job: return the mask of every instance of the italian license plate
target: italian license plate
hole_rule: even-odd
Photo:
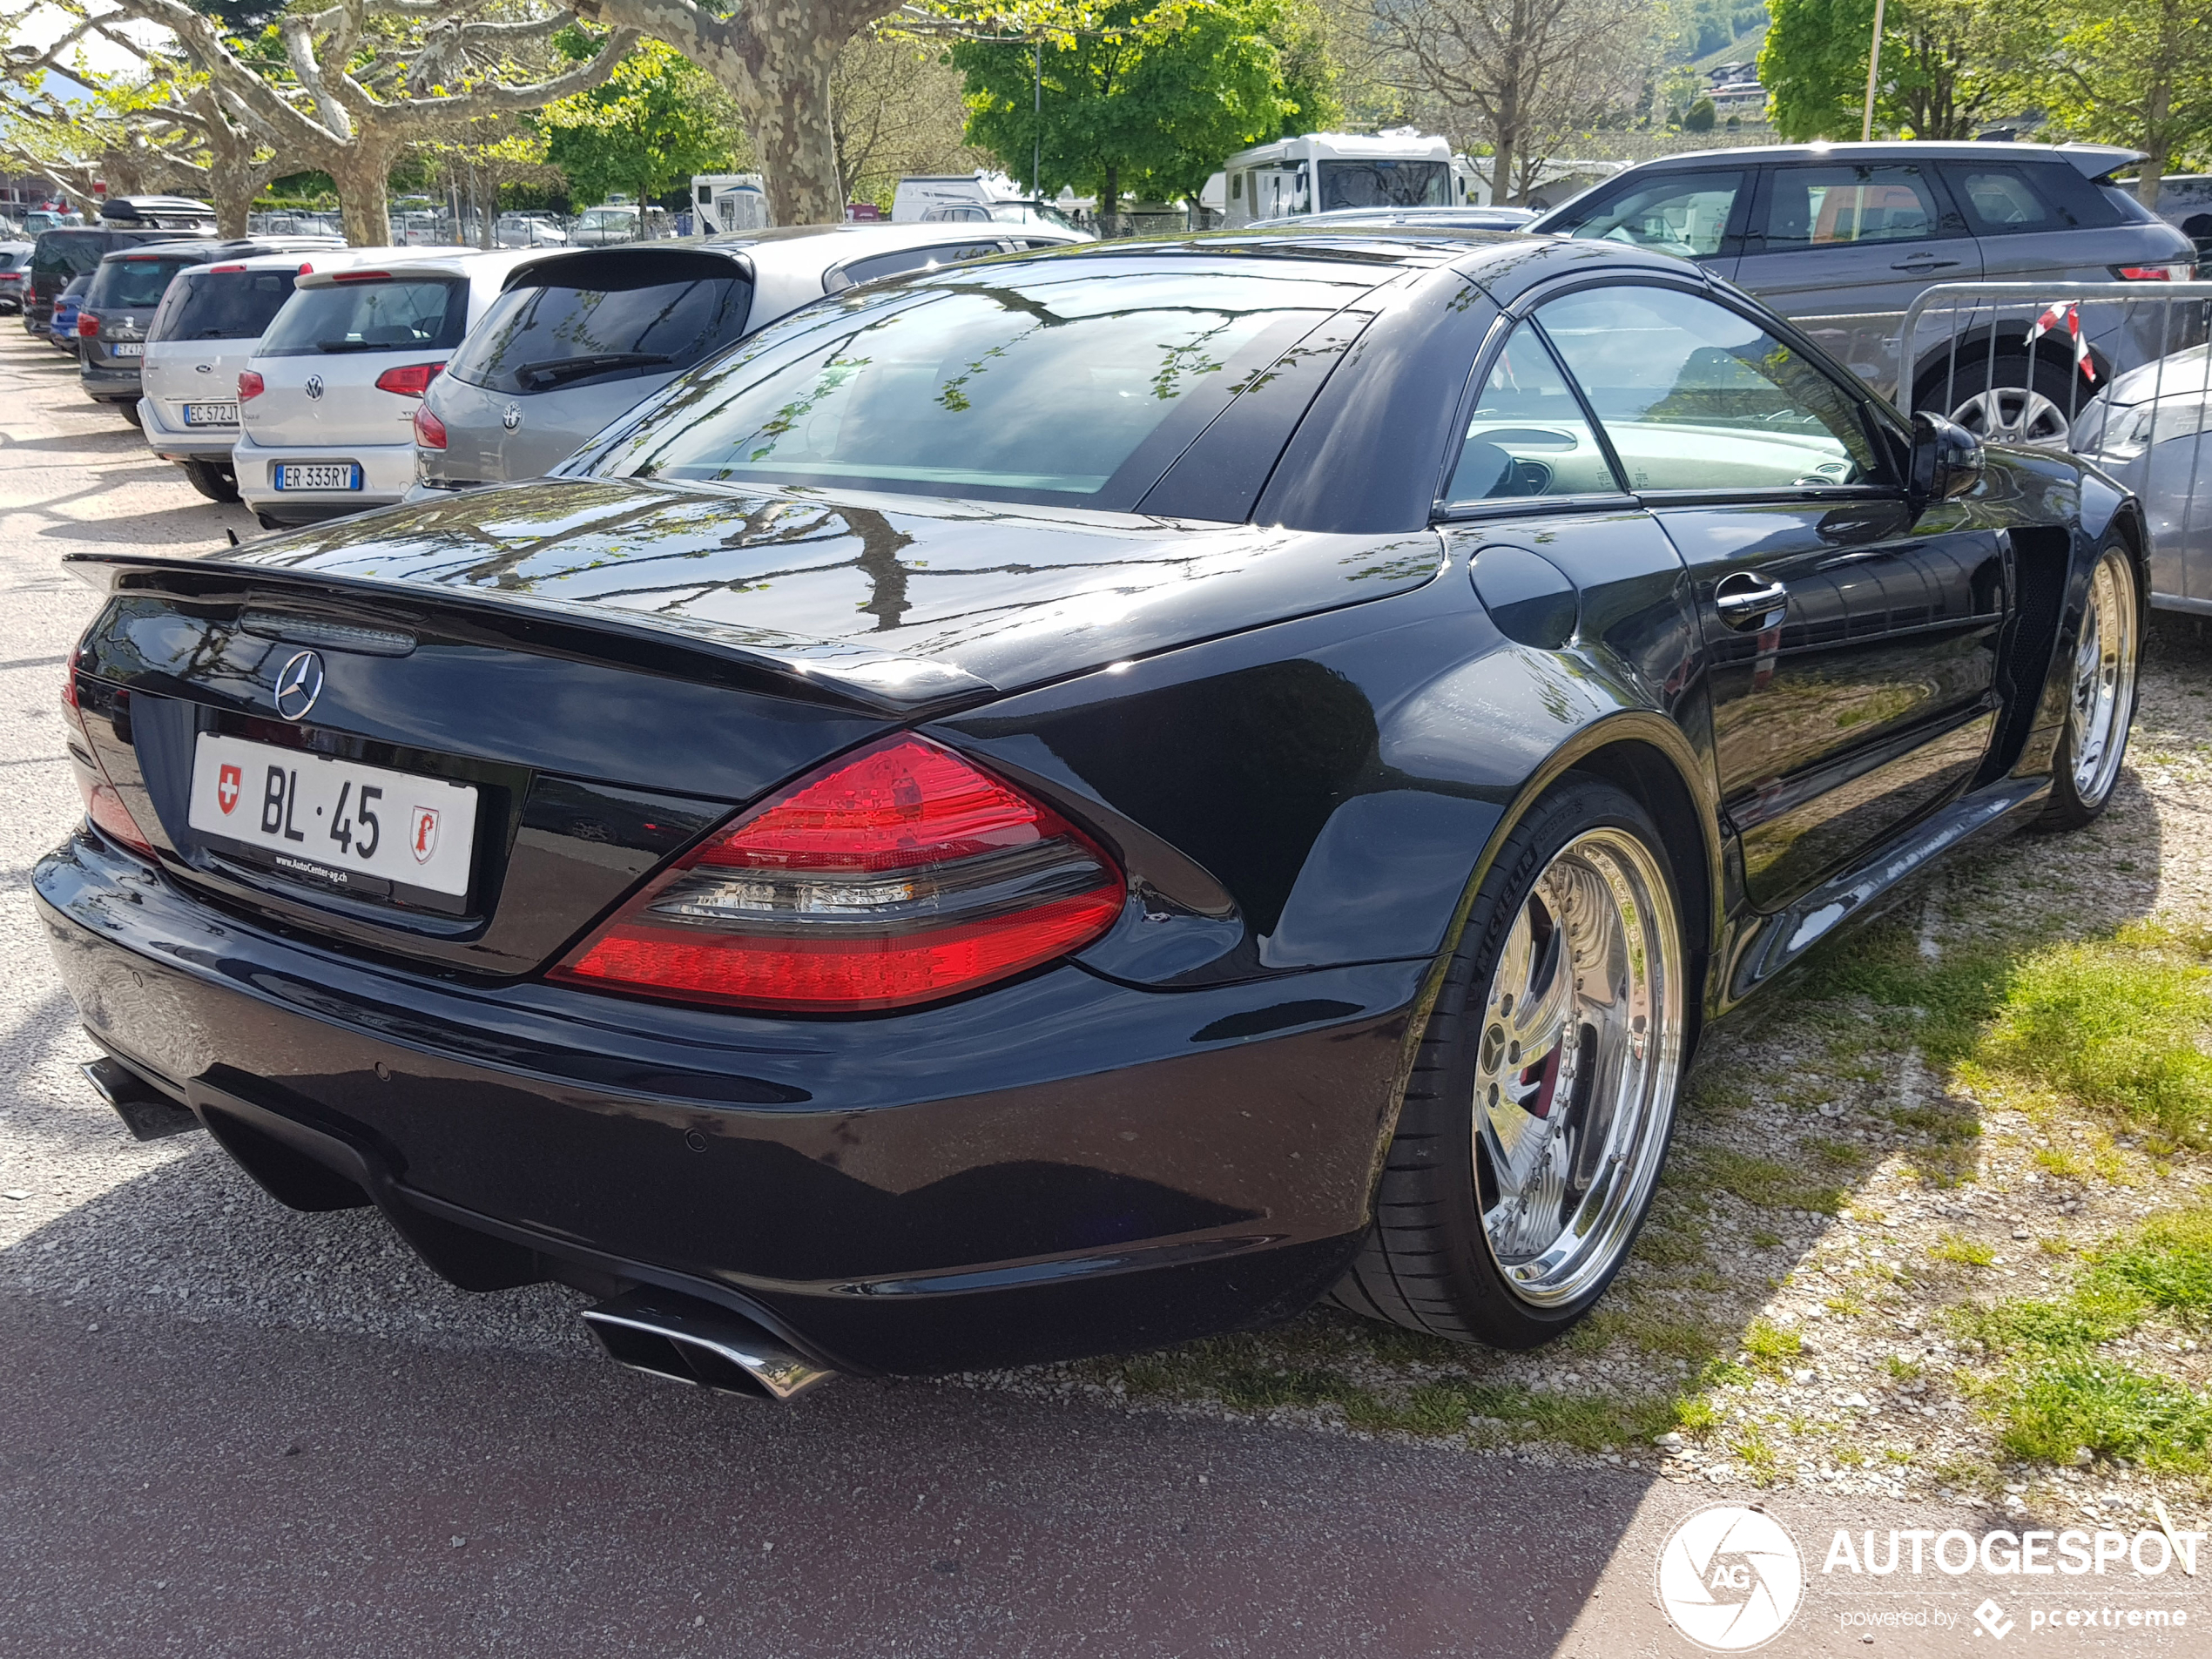
[[[276,463],[273,468],[274,487],[279,490],[360,490],[362,487],[362,469],[354,463]]]
[[[108,353],[111,357],[123,358],[139,358],[143,356],[144,344],[139,342],[108,342],[107,347]]]
[[[233,402],[188,404],[184,406],[184,417],[186,427],[220,425],[231,426],[238,424],[238,405]]]
[[[203,732],[196,741],[188,821],[193,831],[242,846],[280,873],[311,885],[372,899],[407,898],[410,889],[455,900],[469,893],[478,792],[475,787]]]

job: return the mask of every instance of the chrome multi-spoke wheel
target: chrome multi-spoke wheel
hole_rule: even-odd
[[[1995,387],[1971,396],[1957,406],[1949,418],[1986,442],[2066,448],[2070,425],[2066,410],[2059,402],[2030,387]]]
[[[2107,802],[2117,780],[2134,708],[2140,639],[2139,596],[2131,559],[2124,548],[2110,544],[2101,551],[2090,577],[2073,667],[2065,732],[2057,758],[2053,803],[2063,822],[2094,815]]]
[[[1494,851],[1425,1029],[1376,1192],[1373,1226],[1332,1298],[1344,1307],[1435,1335],[1526,1349],[1557,1337],[1594,1305],[1626,1257],[1649,1204],[1666,1152],[1689,1037],[1693,988],[1668,846],[1644,806],[1609,782],[1569,775],[1528,810]]]
[[[1611,1271],[1632,1235],[1663,1154],[1681,1055],[1681,973],[1675,959],[1678,931],[1668,883],[1649,849],[1629,832],[1604,826],[1578,835],[1553,857],[1521,903],[1492,974],[1473,1076],[1476,1155],[1484,1237],[1514,1295],[1539,1306],[1572,1301]]]

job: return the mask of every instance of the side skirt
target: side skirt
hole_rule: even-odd
[[[1784,910],[1753,920],[1737,934],[1730,950],[1718,1012],[1733,1007],[1797,963],[1811,948],[1847,923],[1876,916],[1898,896],[1901,888],[1940,856],[2019,828],[2040,811],[2051,786],[2048,778],[2011,779],[1966,796],[1925,819],[1867,860],[1817,887]]]

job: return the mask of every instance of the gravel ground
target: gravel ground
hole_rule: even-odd
[[[1441,1384],[1486,1387],[1510,1404],[1427,1440],[1440,1451],[1554,1490],[1578,1471],[1662,1494],[1690,1484],[1701,1494],[1792,1488],[1796,1501],[1880,1515],[1884,1502],[1986,1504],[2001,1512],[2139,1518],[2162,1494],[2181,1525],[2205,1525],[2202,1488],[2121,1468],[2033,1472],[2002,1460],[1966,1387],[1975,1362],[1953,1339],[1946,1309],[2053,1281],[2060,1270],[2039,1240],[2080,1243],[2206,1190],[2212,1170],[2191,1155],[2157,1157],[2087,1115],[2054,1117],[1974,1095],[1933,1067],[1892,1015],[1859,1001],[1786,995],[1714,1033],[1701,1060],[1666,1197],[1605,1315],[1550,1351],[1513,1357],[1406,1340],[1325,1312],[1270,1333],[1162,1356],[981,1376],[929,1395],[988,1414],[1041,1397],[1197,1419],[1256,1420],[1372,1440],[1425,1437],[1369,1426],[1341,1404],[1248,1385],[1324,1369],[1358,1398],[1399,1402]],[[498,1354],[629,1386],[599,1361],[574,1318],[580,1298],[556,1288],[469,1297],[430,1275],[371,1213],[300,1216],[274,1206],[199,1135],[143,1144],[129,1140],[75,1070],[91,1055],[21,897],[30,866],[80,812],[63,754],[56,695],[64,656],[96,606],[93,593],[59,570],[62,553],[101,545],[202,550],[254,531],[242,511],[205,504],[112,414],[80,400],[69,360],[11,336],[0,338],[0,394],[13,414],[0,450],[0,582],[9,598],[0,655],[0,768],[8,810],[0,815],[0,1296],[49,1317],[189,1331],[325,1333],[332,1344],[384,1344],[464,1367]],[[2134,758],[2111,814],[2087,835],[2017,840],[1954,867],[1916,897],[1901,920],[1931,962],[2059,904],[2085,936],[2132,918],[2203,921],[2212,911],[2212,654],[2194,628],[2165,626],[2154,637]],[[1703,1430],[1660,1444],[1629,1428],[1686,1399],[1710,1408]],[[2053,1140],[2093,1147],[2104,1171],[2095,1180],[2058,1179],[2035,1162]],[[1976,1122],[1964,1143],[1898,1124],[1899,1104]],[[1986,1267],[1932,1264],[1931,1251],[1950,1235],[1986,1244]],[[1738,1355],[1737,1340],[1764,1328],[1796,1336],[1794,1352]],[[2204,1361],[2161,1331],[2159,1362],[2202,1382]],[[1531,1429],[1527,1403],[1583,1413],[1574,1430]]]

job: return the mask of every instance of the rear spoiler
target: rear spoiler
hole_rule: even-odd
[[[2059,152],[2088,179],[2099,184],[2108,183],[2114,175],[2144,160],[2147,153],[2117,146],[2068,143],[2057,146]]]
[[[685,672],[904,720],[999,696],[998,687],[955,666],[848,644],[544,597],[506,590],[482,592],[434,589],[403,581],[288,570],[246,558],[152,556],[141,554],[87,552],[65,555],[62,562],[78,578],[106,593],[146,589],[192,596],[214,590],[249,589],[255,599],[325,599],[358,614],[365,599],[397,626],[440,613],[477,618],[509,628],[522,617],[541,624],[532,631],[537,644],[578,658],[612,661],[653,672]]]

